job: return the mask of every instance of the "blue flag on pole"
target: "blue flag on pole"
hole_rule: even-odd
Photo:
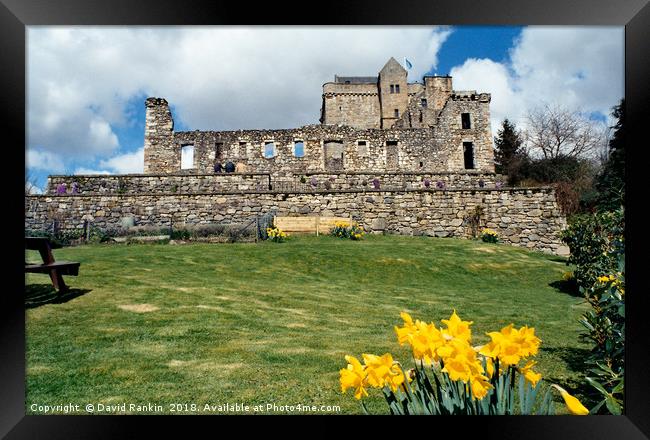
[[[408,59],[404,58],[405,62],[405,65],[408,70],[410,70],[412,68],[412,64],[410,63]]]

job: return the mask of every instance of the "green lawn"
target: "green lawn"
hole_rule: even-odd
[[[27,413],[32,415],[31,405],[73,403],[84,404],[159,404],[167,414],[172,403],[203,404],[292,405],[339,405],[342,413],[361,413],[360,407],[351,394],[341,395],[337,371],[345,366],[344,354],[390,352],[410,367],[410,352],[399,346],[392,326],[401,324],[400,311],[406,310],[415,318],[438,321],[448,318],[454,307],[463,319],[472,320],[475,346],[488,340],[484,333],[509,324],[534,326],[542,341],[538,369],[546,380],[556,383],[583,398],[582,360],[589,346],[579,341],[579,315],[588,307],[578,298],[551,286],[568,270],[563,259],[512,247],[466,240],[395,236],[370,236],[360,242],[324,237],[297,237],[285,243],[198,244],[184,245],[92,245],[54,250],[56,259],[81,261],[79,277],[65,277],[73,292],[65,301],[50,301],[53,296],[47,275],[26,275]],[[378,389],[368,403],[373,412],[388,411]],[[29,252],[28,259],[38,260],[37,254]]]

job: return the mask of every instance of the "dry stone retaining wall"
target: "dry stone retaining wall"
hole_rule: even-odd
[[[58,219],[65,228],[81,228],[85,219],[91,219],[95,226],[105,229],[119,227],[124,217],[133,216],[136,225],[169,226],[171,220],[174,224],[243,223],[258,215],[274,212],[278,215],[311,215],[351,217],[370,231],[442,237],[469,237],[471,229],[467,219],[477,205],[484,208],[482,225],[496,230],[503,242],[547,252],[563,253],[562,244],[557,234],[566,224],[556,202],[554,191],[550,188],[496,189],[409,190],[397,191],[367,190],[325,191],[313,193],[249,192],[245,193],[211,192],[186,194],[165,193],[149,194],[38,195],[26,197],[25,229],[44,229],[51,225],[54,219]]]

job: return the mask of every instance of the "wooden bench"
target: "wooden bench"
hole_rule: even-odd
[[[25,250],[38,250],[43,261],[43,264],[25,263],[25,273],[48,273],[55,288],[61,293],[65,292],[69,289],[64,282],[63,275],[67,275],[78,276],[80,262],[60,261],[55,261],[52,251],[52,247],[49,239],[42,237],[25,237]]]

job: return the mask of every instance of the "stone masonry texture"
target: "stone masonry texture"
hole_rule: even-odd
[[[144,174],[103,176],[49,176],[45,194],[25,196],[25,229],[33,230],[49,229],[55,221],[61,228],[81,228],[86,220],[103,229],[119,228],[124,217],[131,217],[134,224],[166,227],[172,224],[245,223],[262,214],[352,217],[371,232],[442,237],[467,237],[472,233],[469,218],[478,205],[484,212],[480,226],[495,229],[504,243],[557,254],[566,252],[557,234],[567,225],[551,188],[504,188],[504,177],[494,173],[494,155],[490,119],[490,94],[473,91],[454,91],[450,76],[425,76],[422,82],[408,83],[406,70],[392,57],[376,76],[356,77],[335,76],[334,82],[324,83],[320,123],[292,129],[215,131],[174,131],[174,120],[166,99],[152,97],[145,100]],[[181,150],[188,145],[194,148],[191,163],[181,169]],[[217,173],[214,165],[237,164],[235,173]]]

